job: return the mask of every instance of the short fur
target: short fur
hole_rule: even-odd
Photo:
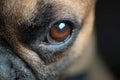
[[[75,74],[84,72],[85,71],[92,71],[91,64],[95,64],[93,62],[94,57],[95,49],[95,44],[93,25],[94,27],[94,18],[95,0],[1,0],[0,3],[0,80],[59,80],[61,76],[64,78],[67,76],[75,75]],[[49,26],[58,21],[65,21],[63,20],[68,20],[74,23],[75,29],[72,35],[71,39],[59,45],[53,45],[49,44],[47,45],[43,42],[46,35],[49,29]],[[107,78],[103,80],[111,80]],[[91,80],[97,80],[95,79],[97,78],[93,79]],[[80,65],[77,64],[80,63]],[[104,79],[99,79],[102,80]]]

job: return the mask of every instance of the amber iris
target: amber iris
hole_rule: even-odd
[[[50,33],[50,37],[54,40],[58,42],[62,42],[63,41],[70,35],[71,31],[71,25],[68,24],[64,22],[60,22],[62,23],[57,23],[52,26],[51,25]]]

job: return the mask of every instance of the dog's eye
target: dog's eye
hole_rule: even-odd
[[[52,25],[51,26],[48,34],[47,37],[48,42],[53,43],[57,43],[65,41],[66,39],[70,37],[71,33],[73,27],[70,22],[58,22]]]

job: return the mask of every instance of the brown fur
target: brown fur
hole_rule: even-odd
[[[89,66],[92,62],[95,48],[94,44],[92,46],[91,43],[95,43],[90,41],[94,41],[94,38],[92,38],[94,33],[93,27],[94,25],[94,14],[95,4],[95,0],[44,0],[1,0],[0,3],[0,21],[3,18],[4,25],[0,25],[0,31],[1,31],[0,35],[7,41],[14,52],[27,64],[35,75],[36,79],[42,80],[46,79],[49,80],[54,79],[56,80],[55,76],[59,76],[63,73],[68,76],[72,74],[72,75],[78,73],[77,71],[78,69],[80,74],[81,73],[85,70],[89,68]],[[74,14],[77,19],[77,20],[80,24],[81,21],[83,21],[83,25],[73,45],[67,50],[60,55],[54,57],[51,63],[51,64],[46,65],[44,59],[40,59],[42,58],[36,52],[29,48],[29,46],[25,44],[21,41],[21,34],[19,30],[20,25],[24,23],[27,24],[32,24],[32,21],[37,17],[35,16],[39,14],[39,11],[45,4],[53,4],[53,10],[54,12],[56,17],[58,17],[62,15],[66,17],[66,16],[69,17],[72,15],[70,14]],[[76,68],[76,61],[79,60],[81,65],[79,65],[79,69],[77,66]],[[61,72],[62,70],[66,70],[62,72]],[[72,65],[69,67],[67,66]],[[94,51],[93,49],[94,47]],[[42,78],[41,76],[42,74]]]

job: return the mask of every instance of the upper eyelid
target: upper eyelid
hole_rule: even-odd
[[[75,25],[79,24],[79,23],[75,15],[75,13],[74,15],[71,11],[71,13],[68,11],[69,12],[65,11],[67,12],[62,13],[64,12],[56,13],[49,14],[49,16],[41,15],[41,12],[39,16],[36,15],[36,19],[35,17],[31,22],[29,22],[26,24],[27,28],[31,27],[31,26],[35,28],[34,26],[38,27],[36,26],[41,27],[41,26],[44,27],[49,27],[53,24],[57,22],[64,21],[68,21],[74,24]],[[77,27],[76,25],[75,27]]]
[[[79,22],[77,20],[73,15],[69,16],[64,16],[64,17],[60,15],[61,16],[59,16],[52,18],[52,19],[49,23],[48,21],[47,28],[49,24],[49,26],[57,22],[61,22],[64,21],[62,22],[66,21],[70,22],[74,24],[77,24]],[[35,22],[31,22],[31,23],[34,27],[36,25],[41,26],[41,24],[45,24],[41,22],[43,21],[37,21]],[[71,16],[72,16],[72,17],[71,18]],[[41,18],[41,20],[42,20],[42,19]]]

